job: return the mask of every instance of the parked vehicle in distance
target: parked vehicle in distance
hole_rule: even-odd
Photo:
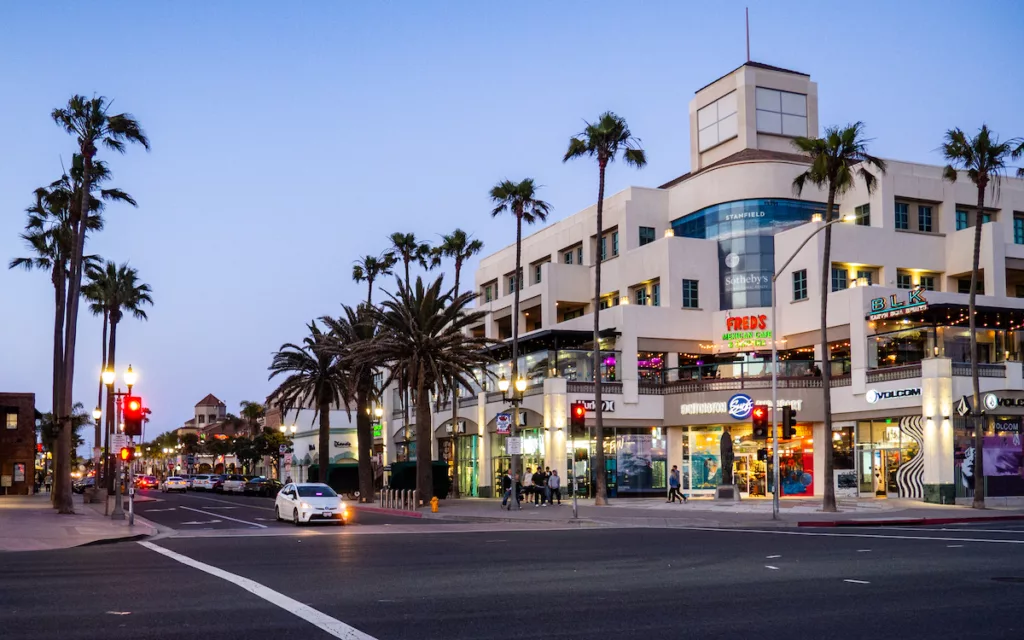
[[[192,486],[192,480],[194,476],[189,474],[179,474],[178,477],[182,478],[186,483],[186,488],[191,490]]]
[[[84,493],[85,490],[91,488],[95,485],[95,477],[90,476],[75,481],[72,486],[73,492],[80,494]]]
[[[192,477],[192,488],[197,491],[209,491],[212,489],[211,476],[210,474],[198,474]]]
[[[159,485],[156,477],[151,475],[144,475],[136,477],[135,486],[139,489],[157,489]]]
[[[284,485],[280,481],[260,476],[252,478],[246,482],[243,490],[246,495],[256,495],[266,497],[275,497]]]
[[[225,493],[244,493],[244,489],[246,482],[246,478],[239,474],[230,474],[225,476],[220,490]]]
[[[165,492],[178,491],[185,493],[187,489],[187,483],[184,478],[177,476],[170,476],[163,482],[162,491]]]
[[[223,492],[223,484],[226,476],[222,475],[211,475],[210,484],[210,491],[217,492]]]
[[[349,515],[347,506],[336,492],[325,484],[315,483],[291,483],[284,486],[278,494],[275,503],[275,516],[277,520],[290,520],[296,525],[307,523],[317,520],[335,521],[346,525]]]

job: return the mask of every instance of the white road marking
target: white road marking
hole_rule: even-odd
[[[858,553],[862,553],[871,552],[871,550],[869,549],[858,549],[857,551]]]
[[[176,507],[170,507],[172,508],[152,509],[139,509],[140,512],[147,513],[167,512],[176,510]]]
[[[870,582],[861,580],[849,579],[844,579],[844,582],[848,583],[859,584],[870,584]]]
[[[222,522],[221,520],[215,519],[214,520],[204,521],[199,521],[183,522],[179,524],[183,525],[200,525],[218,523]]]
[[[323,613],[270,588],[247,578],[234,574],[175,552],[147,541],[140,541],[139,544],[176,561],[232,583],[290,613],[318,627],[334,637],[346,640],[376,640],[375,638]]]
[[[260,528],[267,528],[266,525],[261,524],[253,522],[242,520],[219,514],[215,514],[221,518],[245,524]],[[203,513],[207,515],[214,515],[202,510],[183,506],[180,508],[184,509],[199,513]]]
[[[780,558],[783,556],[779,555],[770,555],[765,557],[767,558],[765,559],[773,559]]]
[[[131,613],[132,612],[122,611],[107,611],[106,613],[110,615],[114,615],[121,616],[130,615]]]
[[[240,508],[237,506],[209,506],[204,508],[210,510],[215,509],[219,510],[228,509],[233,509]]]
[[[772,570],[778,570],[780,569],[776,566],[769,565],[765,565],[765,568]]]
[[[197,495],[192,495],[191,497],[203,500],[211,501],[230,505],[245,508],[259,509],[273,511],[273,507],[260,506],[257,504],[242,504],[235,502],[209,497]]]
[[[975,538],[963,538],[920,536],[892,536],[877,534],[857,534],[772,530],[742,529],[733,529],[717,527],[673,527],[673,529],[682,530],[764,534],[818,537],[885,539],[900,540],[931,541],[964,542],[975,542],[1001,544],[1024,544],[1024,540],[991,539]]]
[[[961,544],[956,544],[958,545],[947,545],[947,548],[962,548],[965,546]]]

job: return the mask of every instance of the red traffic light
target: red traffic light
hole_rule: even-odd
[[[755,406],[752,411],[752,413],[754,420],[761,420],[767,417],[767,409],[762,406]]]
[[[585,418],[586,409],[584,403],[575,403],[573,406],[573,413],[576,418]]]
[[[141,420],[143,416],[143,403],[141,397],[135,396],[126,396],[124,399],[122,408],[124,413],[125,419],[134,420]]]
[[[121,461],[127,461],[131,460],[134,456],[134,448],[128,447],[121,447],[119,454]]]

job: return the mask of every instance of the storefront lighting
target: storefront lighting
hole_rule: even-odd
[[[821,222],[823,221],[823,217],[822,214],[818,213],[814,213],[811,218],[811,221],[816,223]]]

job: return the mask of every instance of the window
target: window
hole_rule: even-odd
[[[683,308],[694,309],[699,308],[699,297],[698,280],[683,279],[682,284]]]
[[[198,415],[198,424],[205,424],[205,415]]]
[[[698,110],[697,115],[699,151],[704,151],[736,136],[738,132],[737,107],[737,96],[734,90],[710,104]]]
[[[807,136],[807,112],[806,95],[757,87],[756,92],[756,119],[757,131],[767,133],[789,136]]]
[[[563,253],[563,262],[568,265],[572,265],[574,262],[573,257],[574,259],[574,254],[573,250],[570,250]]]
[[[641,226],[639,229],[639,246],[643,246],[652,242],[655,240],[655,228]]]
[[[516,288],[516,275],[511,275],[507,277],[507,293],[510,294],[514,293]]]
[[[873,285],[873,271],[857,271],[857,277],[859,281],[863,277],[866,281],[866,285]]]
[[[930,233],[933,231],[932,218],[932,206],[918,205],[918,230],[922,232]]]
[[[982,213],[982,224],[986,224],[991,222],[992,220],[992,214],[987,212],[986,213]]]
[[[1015,286],[1015,297],[1020,298],[1024,298],[1024,285],[1019,285],[1019,284]]]
[[[831,274],[832,284],[831,282],[832,291],[840,291],[848,288],[848,272],[846,268],[838,267],[832,267]]]
[[[617,305],[619,299],[617,294],[607,297],[601,299],[599,307],[603,310]]]
[[[577,263],[578,265],[582,265],[584,264],[583,257],[583,249],[580,245],[577,249]]]
[[[870,204],[865,204],[855,208],[856,224],[860,226],[870,226]]]
[[[635,297],[634,295],[635,304],[643,306],[647,306],[649,297],[646,288],[642,287],[635,290]]]
[[[793,297],[795,301],[807,299],[808,294],[807,287],[807,273],[806,269],[804,269],[793,272]]]
[[[571,311],[566,311],[563,316],[563,321],[566,321],[583,316],[584,312],[583,308],[579,308]]]
[[[599,251],[600,259],[603,263],[607,258],[606,251],[606,242],[607,236],[601,236],[599,244]]]
[[[929,291],[935,291],[935,280],[934,276],[927,276],[921,275],[919,281],[919,285],[921,289]]]
[[[1024,244],[1024,217],[1015,216],[1013,220],[1013,238],[1015,244]]]
[[[912,278],[910,274],[906,273],[898,273],[896,279],[896,285],[898,289],[912,289]]]
[[[7,412],[6,415],[5,425],[6,429],[11,430],[16,430],[18,427],[18,416],[17,412]]]
[[[542,279],[542,264],[537,264],[534,268],[535,283],[537,284],[541,283]]]
[[[962,230],[968,228],[968,212],[964,210],[956,210],[955,214],[956,230]]]
[[[613,257],[619,255],[619,236],[618,231],[612,232],[612,253]]]
[[[651,287],[651,296],[652,306],[656,307],[660,306],[660,283],[654,283]]]
[[[905,203],[895,203],[895,228],[898,230],[909,230],[908,217],[908,213],[909,205]]]
[[[484,285],[484,296],[485,302],[491,302],[494,298],[494,287],[492,284]]]
[[[957,282],[957,292],[963,294],[970,294],[970,278],[960,278]],[[984,281],[979,275],[979,279],[977,283],[976,291],[977,295],[984,295]]]

